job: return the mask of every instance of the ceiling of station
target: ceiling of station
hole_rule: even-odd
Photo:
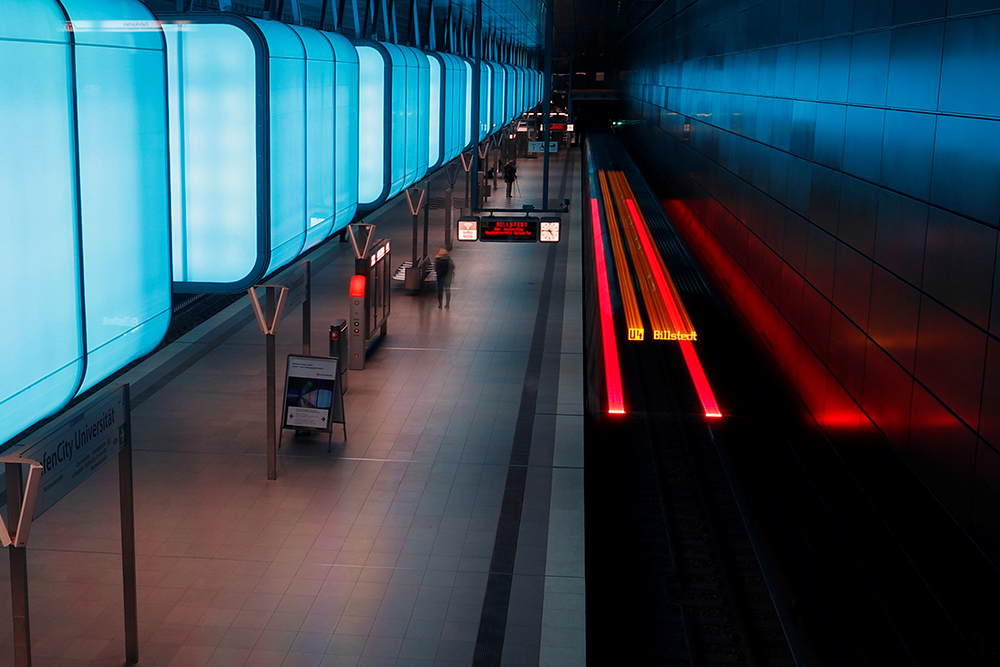
[[[557,61],[566,61],[571,53],[584,60],[595,58],[612,58],[628,49],[628,37],[657,14],[664,15],[692,2],[676,0],[482,0],[484,34],[494,34],[533,53],[543,49],[545,37],[546,5],[554,6],[554,28],[553,51]],[[464,25],[467,32],[471,31],[477,0],[385,0],[395,11],[398,40],[403,43],[413,43],[413,11],[416,6],[421,45],[427,45],[429,20],[432,4],[438,49],[447,49],[445,24],[450,19],[454,26]],[[319,26],[323,0],[299,0],[302,22],[307,25]],[[342,7],[345,31],[351,33],[351,0],[328,0],[326,22],[328,29],[332,27],[333,13]],[[231,0],[234,11],[261,16],[269,0]],[[143,0],[155,12],[176,12],[178,0]],[[179,0],[194,11],[217,10],[219,0]],[[368,4],[380,5],[382,0],[356,0],[363,21]],[[282,0],[284,20],[292,21],[292,0]],[[275,8],[280,0],[271,0]]]

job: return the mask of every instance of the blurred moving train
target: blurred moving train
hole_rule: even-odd
[[[246,289],[345,227],[358,213],[372,210],[537,105],[542,97],[541,73],[520,66],[481,61],[478,137],[472,138],[473,62],[461,57],[225,13],[155,16],[137,0],[17,0],[0,4],[0,277],[5,288],[3,336],[0,340],[0,445],[158,345],[170,324],[172,293],[235,293]]]

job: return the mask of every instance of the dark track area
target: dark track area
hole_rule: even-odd
[[[592,664],[609,664],[616,656],[629,655],[635,664],[692,665],[793,665],[791,654],[745,526],[713,430],[706,421],[676,343],[648,340],[619,344],[628,416],[604,418],[591,414],[587,443],[588,650]],[[670,231],[649,218],[650,226],[676,279],[686,303],[704,287],[683,250],[670,236]],[[610,151],[595,149],[595,160],[625,167]],[[633,181],[637,203],[649,202]]]
[[[609,664],[614,656],[635,655],[634,664],[693,665],[734,664],[789,664],[816,665],[1000,665],[997,599],[1000,594],[998,571],[885,443],[858,440],[854,448],[836,447],[822,435],[766,356],[713,290],[681,294],[699,332],[697,348],[725,415],[708,429],[677,349],[659,342],[619,343],[629,416],[619,421],[591,411],[587,443],[588,649],[594,664]],[[778,609],[786,620],[790,650],[757,561],[760,556]],[[669,193],[667,183],[652,183],[658,194]],[[589,375],[588,392],[604,391]],[[670,265],[662,232],[656,240]],[[651,194],[642,207],[659,204]]]

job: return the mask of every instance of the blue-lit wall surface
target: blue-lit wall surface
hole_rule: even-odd
[[[938,2],[784,2],[696,4],[638,40],[633,67],[624,79],[632,110],[645,123],[634,127],[649,156],[673,182],[684,205],[775,307],[809,352],[783,368],[824,430],[838,443],[894,446],[954,516],[996,557],[1000,552],[1000,276],[997,259],[1000,216],[1000,91],[994,74],[1000,66],[1000,4],[994,0]],[[830,377],[827,387],[814,386],[804,369],[814,360]]]
[[[303,249],[305,240],[306,218],[306,198],[304,185],[306,181],[306,93],[305,51],[302,43],[290,26],[274,21],[251,19],[263,35],[267,54],[268,136],[270,225],[270,254],[266,274],[273,272],[292,261]]]
[[[432,53],[427,53],[429,68],[429,125],[428,160],[430,169],[437,167],[441,162],[443,154],[442,148],[443,114],[445,91],[444,74],[441,60]]]
[[[511,65],[504,64],[503,67],[506,73],[507,89],[507,94],[505,115],[508,123],[521,114],[521,110],[518,105],[519,80],[516,69]]]
[[[336,67],[336,91],[335,95],[336,111],[335,134],[335,221],[331,233],[339,231],[348,225],[354,217],[358,203],[358,157],[359,89],[359,64],[357,51],[348,39],[338,34],[323,32],[324,37],[333,45]]]
[[[75,136],[72,105],[73,93],[72,57],[64,10],[57,2],[0,3],[0,156],[0,225],[5,239],[0,245],[0,279],[5,286],[4,308],[8,313],[0,359],[0,444],[65,405],[76,393],[84,374],[84,348],[79,245],[79,213],[76,201]]]
[[[422,178],[428,170],[430,94],[430,70],[427,58],[422,51],[411,47],[387,43],[356,40],[355,45],[359,55],[361,89],[359,135],[359,210],[372,210]]]
[[[264,276],[283,267],[351,221],[356,207],[357,54],[345,38],[311,29],[233,15],[197,13],[165,17],[163,28],[167,41],[171,126],[171,165],[174,280],[179,291],[236,292],[260,281]]]
[[[489,134],[492,134],[500,130],[507,123],[506,112],[506,99],[508,92],[506,71],[502,64],[491,62],[488,64],[492,72],[491,114],[490,118],[491,122]]]
[[[169,195],[164,41],[156,20],[142,4],[128,0],[101,2],[67,0],[63,2],[4,3],[0,8],[0,201],[5,242],[0,247],[0,275],[9,287],[7,337],[0,353],[0,443],[64,406],[70,399],[156,347],[168,327],[171,310]]]
[[[473,63],[463,58],[466,73],[465,96],[465,104],[469,119],[466,125],[463,137],[463,143],[467,148],[473,144],[471,121],[473,102],[472,88],[473,82]]]
[[[261,33],[251,21],[231,15],[209,17],[184,15],[177,25],[164,18],[163,28],[167,43],[171,143],[172,253],[174,279],[179,291],[238,291],[260,281],[270,260],[270,244],[266,144],[269,133],[265,117],[267,106],[265,67],[266,52]]]
[[[171,313],[170,233],[165,50],[163,35],[153,15],[137,0],[62,0],[73,28],[76,82],[76,98],[84,301],[87,353],[87,370],[80,391],[84,391],[125,365],[153,350],[166,333]]]
[[[431,158],[429,170],[433,170],[457,157],[467,145],[466,139],[470,131],[470,107],[468,103],[467,63],[457,56],[443,53],[426,52],[431,67],[430,130],[430,141],[432,146],[436,144],[440,148],[429,151]],[[435,68],[442,82],[437,90],[434,85]]]
[[[482,141],[492,134],[492,112],[493,106],[492,102],[493,98],[493,70],[487,61],[480,61],[480,83],[479,116],[480,134],[479,141]]]
[[[305,99],[306,133],[304,144],[306,172],[305,184],[306,202],[306,235],[303,249],[311,248],[326,238],[332,229],[334,220],[335,166],[335,114],[336,71],[332,44],[318,31],[310,28],[291,26],[299,38],[305,50]]]
[[[359,60],[359,108],[365,111],[359,114],[358,155],[358,207],[363,210],[372,210],[386,200],[389,190],[389,175],[388,171],[389,157],[390,125],[385,121],[389,113],[387,101],[390,97],[387,93],[387,83],[391,76],[388,64],[388,53],[375,42],[357,41],[355,45]]]

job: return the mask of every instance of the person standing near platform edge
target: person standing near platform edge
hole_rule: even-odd
[[[434,261],[434,266],[437,278],[437,290],[438,308],[442,307],[443,296],[445,297],[444,308],[450,308],[451,284],[455,271],[455,267],[448,251],[444,248],[440,248]]]
[[[506,196],[510,199],[512,192],[512,187],[517,177],[516,174],[516,165],[512,159],[503,166],[503,175],[506,186]]]

